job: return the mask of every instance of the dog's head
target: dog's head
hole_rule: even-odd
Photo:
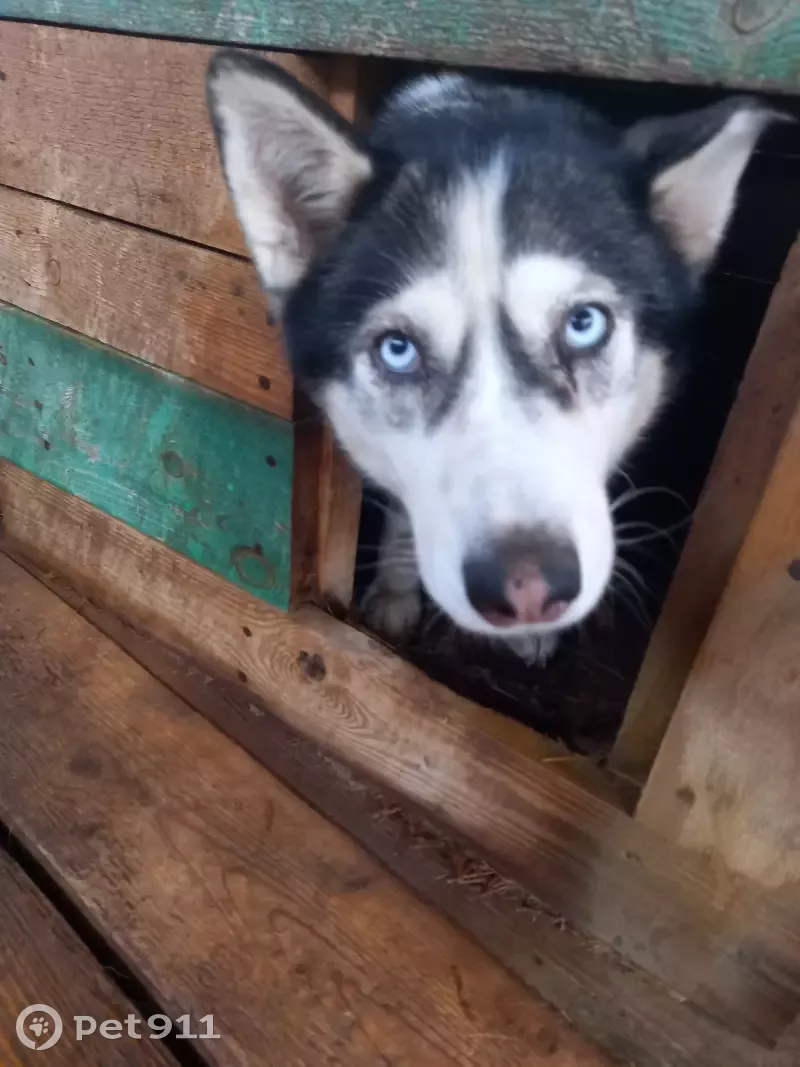
[[[701,276],[723,237],[743,169],[770,114],[749,99],[731,100],[680,117],[645,121],[622,133],[572,101],[545,93],[487,86],[459,76],[426,77],[396,93],[365,139],[277,67],[248,55],[221,53],[209,71],[209,97],[230,192],[272,307],[282,307],[288,350],[297,376],[326,413],[339,439],[365,475],[399,499],[410,516],[421,575],[432,598],[462,627],[485,633],[543,631],[576,623],[598,603],[612,574],[615,544],[607,484],[613,471],[653,417],[665,392],[668,361]]]

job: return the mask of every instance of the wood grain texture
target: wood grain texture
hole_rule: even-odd
[[[350,606],[353,594],[362,502],[362,485],[360,476],[336,443],[332,431],[302,400],[296,409],[294,479],[293,493],[292,604],[297,607],[314,600],[341,615]]]
[[[724,0],[721,4],[701,0],[616,0],[590,4],[577,0],[504,0],[491,6],[480,0],[418,0],[412,5],[405,0],[338,0],[321,19],[317,0],[281,0],[264,4],[255,0],[177,0],[168,6],[156,0],[0,0],[0,16],[74,24],[150,34],[220,40],[296,50],[331,51],[414,58],[444,62],[588,73],[616,77],[776,88],[791,91],[800,84],[800,13],[792,0]]]
[[[291,424],[214,394],[176,377],[64,331],[43,320],[6,306],[0,308],[0,455],[90,502],[284,609],[289,601],[293,429]]]
[[[773,1052],[762,1051],[676,998],[672,992],[617,955],[582,936],[553,912],[543,908],[522,885],[502,875],[466,842],[391,790],[373,783],[283,723],[244,685],[210,677],[188,658],[138,630],[4,544],[5,551],[173,691],[218,726],[311,805],[349,833],[391,870],[470,935],[488,952],[566,1016],[579,1031],[617,1063],[651,1067],[797,1067],[800,1050],[800,1017]]]
[[[625,718],[610,759],[613,769],[643,782],[647,777],[714,614],[768,480],[800,394],[800,242],[793,247],[776,288],[748,364],[693,519],[692,526],[626,710]]]
[[[22,1010],[39,1002],[55,1009],[63,1020],[63,1035],[55,1045],[45,1051],[44,1061],[54,1067],[122,1067],[131,1063],[132,1038],[105,1039],[98,1034],[76,1042],[74,1016],[89,1015],[101,1022],[110,1019],[124,1024],[127,1016],[142,1017],[113,984],[96,959],[49,902],[4,851],[0,850],[0,1061],[4,1067],[30,1067],[42,1061],[37,1050],[23,1047],[15,1035],[15,1021]],[[136,1043],[136,1063],[142,1067],[169,1067],[175,1062],[158,1041],[140,1040]],[[26,1028],[28,1039],[44,1043],[53,1033],[37,1035]],[[137,1032],[143,1033],[140,1021]]]
[[[322,600],[346,607],[350,605],[353,593],[362,499],[362,484],[360,476],[344,453],[339,449],[329,428],[325,426],[322,430],[318,507],[319,551],[317,557],[317,589]]]
[[[292,417],[293,381],[281,348],[278,331],[266,323],[266,305],[253,267],[242,259],[201,248],[0,186],[0,298],[170,371],[285,418]]]
[[[0,562],[5,607],[0,625],[0,746],[5,773],[0,788],[0,813],[171,1015],[213,1013],[221,1038],[202,1047],[208,1063],[317,1066],[326,1059],[356,1067],[403,1062],[436,1067],[464,1067],[477,1061],[496,1067],[602,1067],[606,1061],[574,1035],[567,1024],[427,906],[418,901],[342,832],[330,825],[70,608],[5,557]]]
[[[297,425],[293,522],[296,536],[293,563],[293,589],[297,603],[313,598],[339,610],[348,608],[352,601],[362,504],[362,479],[335,441],[332,429],[301,400],[298,406],[305,414]],[[328,97],[333,106],[348,120],[355,120],[360,114],[362,92],[357,61],[343,56],[331,62],[328,87]]]
[[[204,72],[215,47],[20,23],[5,23],[0,34],[0,127],[2,131],[0,183],[207,245],[242,253],[245,247],[223,180],[205,101]],[[326,63],[285,54],[271,57],[319,92],[325,92]],[[21,17],[34,19],[37,13],[29,8]]]
[[[769,1044],[785,1029],[800,1007],[800,918],[745,881],[677,849],[554,770],[568,765],[548,762],[555,749],[533,733],[466,702],[431,681],[370,638],[311,608],[285,617],[135,531],[5,464],[0,470],[0,497],[6,538],[46,569],[62,573],[80,590],[162,640],[245,685],[285,722],[378,782],[388,785],[473,841],[541,900],[584,932],[663,981],[689,1004],[723,1021],[730,1030]]]
[[[686,848],[721,859],[729,867],[773,889],[780,889],[800,912],[800,598],[800,404],[705,643],[694,666],[637,811],[641,821]]]

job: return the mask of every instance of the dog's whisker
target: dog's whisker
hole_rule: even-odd
[[[618,556],[615,561],[613,574],[622,573],[639,582],[644,591],[650,595],[652,594],[642,575],[632,563],[622,557]]]
[[[645,603],[643,594],[652,599],[653,593],[637,569],[630,563],[623,559],[618,559],[613,571],[613,577],[618,578],[631,593],[635,595],[645,615],[647,621],[651,622],[650,612]]]
[[[618,496],[611,504],[611,509],[612,515],[621,508],[644,496],[659,494],[669,497],[676,500],[684,506],[688,513],[691,510],[687,501],[679,492],[666,487],[652,486],[627,490]]]
[[[616,572],[615,577],[617,581],[623,584],[624,592],[628,595],[623,595],[623,590],[617,585],[612,584],[609,589],[611,596],[617,596],[621,603],[628,607],[636,619],[648,630],[652,625],[652,621],[640,592],[633,583],[624,574]]]
[[[667,527],[660,528],[652,524],[644,522],[634,522],[617,525],[615,529],[617,533],[636,528],[647,530],[648,531],[640,536],[628,538],[618,538],[616,543],[620,546],[635,546],[664,537],[674,545],[673,535],[686,527],[691,520],[691,516],[687,516]]]
[[[624,479],[632,491],[636,488],[631,475],[627,471],[620,467],[614,473]]]
[[[374,507],[386,515],[393,518],[399,514],[398,509],[390,504],[385,502],[375,495],[369,494],[365,494],[365,504],[370,507]]]

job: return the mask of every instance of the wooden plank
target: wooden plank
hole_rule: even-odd
[[[302,413],[295,421],[296,432],[292,523],[294,533],[292,582],[293,606],[300,606],[313,599],[340,615],[352,602],[361,513],[362,487],[360,476],[336,443],[330,428],[304,402],[299,406]]]
[[[0,306],[0,455],[94,504],[279,607],[289,606],[293,426],[62,330],[16,309]]]
[[[243,254],[244,244],[223,180],[205,101],[205,69],[215,47],[19,23],[5,23],[0,34],[0,70],[3,76],[0,98],[0,127],[3,131],[3,150],[0,154],[0,183],[208,245]],[[271,57],[313,88],[324,93],[326,63],[285,54]],[[37,13],[29,9],[21,17],[34,19]]]
[[[707,638],[694,667],[640,803],[639,819],[684,847],[714,857],[765,886],[782,890],[800,914],[798,891],[800,887],[800,715],[800,415],[800,404]],[[796,360],[797,348],[786,354]]]
[[[348,607],[352,601],[362,502],[362,485],[360,476],[343,452],[339,449],[329,428],[324,426],[321,431],[321,462],[319,474],[320,489],[318,514],[319,540],[317,587],[323,600]]]
[[[420,0],[411,6],[406,0],[339,0],[321,20],[317,0],[259,3],[248,0],[177,0],[168,6],[155,0],[0,0],[0,16],[75,24],[149,34],[219,40],[295,50],[328,51],[403,57],[453,63],[502,66],[609,76],[791,90],[800,86],[800,11],[789,0],[727,0],[721,5],[702,0],[620,0],[588,6],[583,0],[506,0],[491,6],[480,0]]]
[[[127,1035],[126,1017],[135,1016],[139,1034],[148,1032],[142,1029],[141,1014],[112,983],[100,964],[65,921],[5,851],[0,851],[0,1062],[6,1067],[32,1067],[39,1050],[47,1052],[45,1062],[54,1067],[124,1067],[131,1063],[131,1039]],[[17,1038],[15,1024],[22,1010],[40,1003],[55,1009],[62,1021],[62,1037],[47,1049],[25,1048]],[[122,1026],[120,1038],[105,1039],[98,1034],[86,1037],[77,1044],[74,1017],[80,1015],[91,1016],[100,1023],[111,1019]],[[160,1042],[140,1039],[136,1045],[136,1063],[142,1067],[168,1067],[175,1062]],[[45,1018],[50,1032],[37,1034],[24,1026],[27,1039],[41,1045],[54,1036],[55,1020]],[[41,1016],[34,1012],[31,1021]]]
[[[292,378],[282,352],[277,328],[267,325],[265,303],[254,268],[242,259],[201,248],[0,186],[0,298],[142,359],[285,418],[291,418],[293,403]]]
[[[294,499],[294,525],[295,533],[293,586],[297,603],[312,597],[337,610],[349,608],[353,594],[362,502],[361,478],[336,442],[331,429],[308,404],[300,403],[302,414],[297,427]],[[362,90],[357,62],[345,56],[331,63],[328,94],[330,102],[346,119],[355,120],[360,112]]]
[[[696,1012],[630,963],[569,927],[555,912],[545,910],[520,883],[502,875],[462,839],[384,786],[379,787],[281,722],[243,684],[211,678],[188,659],[126,623],[117,615],[98,606],[57,576],[46,572],[13,550],[11,556],[194,708],[204,714],[309,803],[348,832],[400,878],[471,935],[488,952],[566,1016],[578,1030],[617,1063],[655,1067],[797,1067],[800,1044],[800,1017],[773,1052],[766,1052],[733,1035],[705,1015]]]
[[[253,653],[251,622],[258,628],[273,626],[282,616],[250,597],[240,598],[231,584],[221,581],[206,586],[210,573],[189,563],[187,558],[159,550],[159,545],[127,523],[117,521],[78,498],[0,459],[0,511],[6,543],[22,546],[28,556],[38,558],[48,570],[53,568],[69,577],[80,588],[175,647],[198,652],[198,659],[220,664],[223,673],[240,681]],[[608,779],[583,758],[571,756],[563,746],[515,722],[455,696],[391,654],[370,637],[365,647],[375,653],[374,668],[386,661],[412,689],[422,694],[425,706],[438,703],[459,731],[487,733],[500,743],[534,761],[551,761],[555,773],[569,776],[614,803],[618,799]],[[187,620],[193,620],[199,607],[198,594],[204,599],[220,599],[218,619],[221,625],[219,655],[208,660],[203,642],[190,643]],[[182,608],[174,599],[177,590],[170,585],[162,599],[148,594],[147,572],[160,576],[173,568],[177,582],[186,589]],[[342,625],[337,632],[351,634],[350,628]],[[254,688],[259,688],[259,677],[253,678]],[[312,610],[312,621],[321,613]]]
[[[81,591],[161,639],[245,685],[288,724],[378,782],[418,804],[482,848],[543,902],[584,932],[662,980],[688,1003],[722,1020],[730,1030],[764,1042],[772,1041],[794,1017],[800,1003],[800,919],[764,892],[668,844],[565,776],[569,762],[549,762],[558,751],[531,731],[501,719],[439,687],[370,638],[311,608],[286,617],[123,525],[5,464],[0,469],[0,497],[6,538],[46,569],[62,573]]]
[[[624,722],[610,758],[612,768],[643,782],[651,768],[694,661],[705,636],[762,495],[800,394],[800,241],[792,249],[775,290],[722,437],[674,577],[626,711]]]
[[[609,1062],[574,1035],[563,1020],[399,883],[343,833],[328,823],[41,584],[5,557],[0,560],[5,609],[0,624],[0,748],[5,771],[0,788],[0,813],[171,1016],[212,1014],[220,1040],[207,1042],[202,1051],[210,1064],[263,1063],[317,1067],[324,1060],[360,1067],[389,1062],[464,1067],[477,1061],[495,1067],[601,1067]]]

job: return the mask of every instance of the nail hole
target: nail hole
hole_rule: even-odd
[[[241,670],[237,670],[237,676],[240,682],[244,684],[247,683],[248,679],[247,674]]]
[[[297,660],[297,664],[302,674],[308,679],[312,681],[322,681],[325,677],[327,673],[325,663],[322,657],[317,654],[311,654],[305,651],[301,651],[298,655]]]
[[[277,461],[273,455],[266,456],[266,461],[267,465],[271,468],[275,468],[277,465]]]
[[[260,387],[264,390],[269,390],[271,387],[271,383],[269,378],[264,375],[260,375],[258,381]]]
[[[788,568],[788,573],[791,578],[796,581],[800,581],[800,559],[795,559],[790,564]]]
[[[52,443],[48,440],[44,439],[43,442],[44,449],[48,451],[52,448]]]
[[[252,636],[252,632],[250,628],[246,626],[243,626],[242,629],[244,636],[248,637],[248,638]]]
[[[184,476],[184,463],[180,455],[173,450],[167,450],[161,457],[162,464],[166,473],[172,478],[179,479]]]

